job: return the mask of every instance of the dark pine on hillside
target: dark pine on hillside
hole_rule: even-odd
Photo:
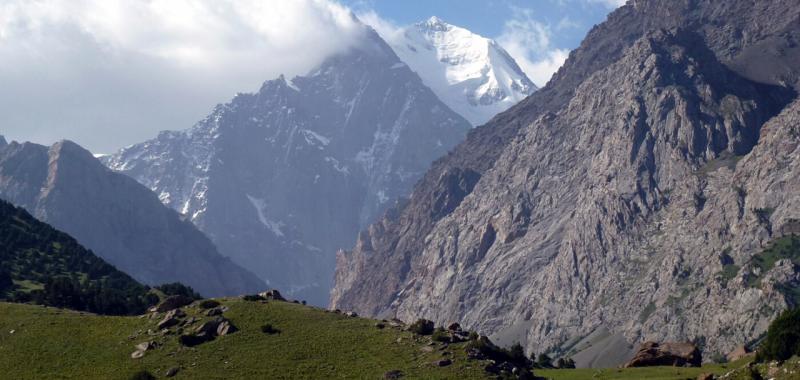
[[[82,246],[73,238],[36,219],[23,209],[0,200],[0,300],[33,303],[112,315],[128,315],[142,313],[150,305],[158,301],[158,297],[150,292],[149,288],[137,282],[129,276],[104,261]]]

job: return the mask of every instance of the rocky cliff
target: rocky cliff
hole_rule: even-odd
[[[797,64],[800,10],[793,1],[683,1],[635,0],[611,14],[606,22],[594,28],[546,87],[469,135],[466,142],[438,162],[417,186],[411,199],[362,233],[354,250],[339,253],[332,305],[374,315],[396,315],[404,319],[426,317],[441,322],[459,320],[474,328],[524,342],[529,351],[568,351],[575,342],[600,330],[629,342],[649,340],[694,340],[711,352],[727,352],[762,333],[774,315],[795,300],[780,289],[797,285],[798,277],[794,262],[783,260],[753,281],[752,261],[776,239],[795,230],[800,214],[798,172],[796,88],[800,87]]]
[[[26,209],[37,218],[73,236],[82,245],[90,249],[103,259],[142,282],[152,285],[178,281],[191,286],[205,296],[236,295],[261,290],[266,285],[254,275],[220,255],[211,241],[189,222],[182,219],[179,214],[161,204],[155,194],[128,177],[111,171],[105,167],[87,151],[72,142],[63,141],[48,147],[30,143],[12,143],[0,146],[0,197]]]

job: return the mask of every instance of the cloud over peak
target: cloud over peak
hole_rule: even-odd
[[[10,137],[22,136],[46,143],[62,138],[72,138],[96,150],[106,150],[150,137],[156,130],[188,128],[216,103],[224,101],[236,92],[257,89],[261,82],[282,73],[290,76],[305,73],[331,54],[348,48],[363,32],[363,27],[346,7],[329,0],[262,1],[258,0],[45,0],[5,0],[0,5],[0,80],[4,85],[0,92],[0,113],[10,115],[2,129]]]

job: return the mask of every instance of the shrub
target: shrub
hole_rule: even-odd
[[[205,299],[207,300],[204,300],[199,303],[199,307],[202,309],[211,309],[216,307],[220,305],[218,301],[210,299]]]
[[[261,295],[246,295],[241,298],[245,301],[247,301],[254,302],[266,300],[265,298],[260,296]]]
[[[432,338],[433,341],[444,342],[449,342],[452,340],[451,339],[448,332],[443,329],[445,328],[440,327],[435,329],[433,333]]]
[[[149,372],[145,370],[140,370],[142,371],[137,372],[131,376],[130,380],[156,380],[156,377]]]
[[[194,291],[194,289],[181,283],[176,282],[174,283],[163,284],[154,288],[159,290],[167,296],[171,296],[180,295],[185,296],[194,300],[202,299],[201,295]]]
[[[552,361],[552,360],[547,354],[541,353],[543,354],[539,354],[536,361],[536,365],[540,368],[553,368]]]
[[[468,338],[470,341],[474,341],[480,338],[477,332],[473,331],[472,330],[469,334]]]
[[[761,362],[765,361],[776,360],[783,361],[788,359],[794,355],[800,355],[800,308],[783,313],[770,324],[764,341],[759,348],[756,360]]]
[[[557,361],[557,368],[562,369],[572,369],[576,368],[574,360],[570,358],[559,358]]]
[[[266,324],[261,326],[261,329],[262,333],[270,335],[276,334],[280,333],[280,330],[276,329],[272,324]]]
[[[431,335],[434,331],[434,324],[432,321],[424,319],[419,319],[408,327],[410,331],[419,335]]]
[[[518,366],[523,367],[528,367],[528,360],[525,354],[524,348],[522,346],[518,341],[507,351],[508,356],[508,360]]]

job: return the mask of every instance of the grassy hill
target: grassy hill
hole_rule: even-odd
[[[162,335],[157,332],[150,334],[163,314],[154,319],[147,316],[131,317],[104,316],[32,305],[0,303],[0,366],[6,379],[129,379],[137,372],[144,370],[163,379],[170,368],[180,368],[175,379],[383,379],[387,371],[400,370],[404,379],[475,379],[492,378],[484,369],[487,362],[467,359],[465,351],[466,343],[445,345],[391,326],[379,329],[374,320],[355,318],[293,303],[273,301],[265,303],[223,298],[221,304],[229,308],[223,315],[240,330],[191,348],[180,345],[176,334]],[[726,373],[745,364],[735,363],[727,366],[719,365],[693,369],[677,368],[545,370],[537,370],[536,375],[556,379],[678,379],[696,378],[701,373]],[[136,344],[154,341],[160,346],[147,352],[141,359],[131,359]],[[210,319],[196,303],[183,309],[189,318]],[[265,335],[260,327],[270,323],[279,333]],[[445,368],[434,364],[444,358],[451,358],[453,363]]]
[[[292,303],[272,301],[266,304],[231,299],[222,301],[229,309],[224,314],[240,331],[191,348],[181,346],[175,335],[148,335],[158,321],[143,317],[110,317],[30,305],[0,303],[0,366],[6,379],[56,379],[60,378],[101,379],[128,379],[139,370],[147,370],[161,379],[169,368],[181,368],[176,378],[211,379],[251,378],[256,379],[295,379],[302,378],[325,379],[382,379],[387,371],[400,370],[408,378],[447,379],[475,379],[486,378],[480,362],[467,362],[462,343],[443,349],[443,345],[428,346],[429,340],[391,327],[378,329],[372,320],[350,317]],[[130,359],[136,345],[150,340],[160,343],[160,347],[146,352],[142,359]],[[433,364],[446,356],[445,352],[452,353],[453,364],[447,367],[439,367]],[[280,333],[269,335],[260,330],[264,324],[272,324]],[[187,316],[201,316],[201,310],[196,307],[186,307]]]
[[[109,314],[134,314],[143,312],[148,304],[159,301],[157,297],[149,293],[149,289],[87,250],[71,237],[36,219],[23,209],[0,200],[0,300],[12,300],[18,302],[29,302]]]

